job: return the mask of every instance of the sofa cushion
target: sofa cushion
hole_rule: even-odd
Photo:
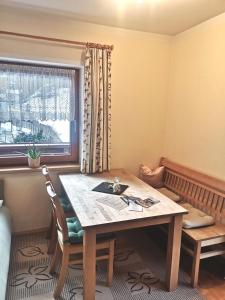
[[[161,187],[163,188],[159,188],[158,191],[169,198],[175,202],[180,202],[182,200],[181,196],[180,196],[177,194],[173,192],[165,187]]]
[[[189,229],[192,228],[196,228],[208,226],[213,225],[215,222],[214,218],[195,208],[191,205],[189,203],[185,203],[181,206],[188,210],[188,214],[184,215],[183,218],[183,228]]]
[[[9,264],[10,256],[11,236],[11,226],[10,215],[8,210],[4,205],[0,210],[0,299],[5,299],[6,288],[7,284],[7,280]]]
[[[139,174],[141,179],[150,185],[155,188],[159,188],[163,187],[163,180],[164,170],[164,166],[161,166],[154,169],[151,169],[147,166],[142,164],[141,166],[140,164]]]

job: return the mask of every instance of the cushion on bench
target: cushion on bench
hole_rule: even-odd
[[[213,225],[215,222],[214,218],[195,208],[191,205],[188,203],[183,203],[185,204],[181,204],[181,206],[188,210],[188,214],[184,215],[183,218],[183,228],[187,228],[185,229],[192,228],[196,228],[208,226]]]
[[[164,187],[157,189],[158,191],[169,198],[175,202],[180,202],[182,200],[181,196],[178,195],[165,187]]]
[[[183,228],[183,233],[193,240],[196,241],[208,240],[220,237],[224,237],[224,239],[225,239],[225,225],[217,223],[215,224],[210,226],[198,228],[188,229]]]
[[[150,185],[154,188],[159,188],[163,187],[163,180],[164,170],[164,166],[161,166],[154,169],[152,169],[145,165],[141,164],[139,170],[139,175],[142,180]]]

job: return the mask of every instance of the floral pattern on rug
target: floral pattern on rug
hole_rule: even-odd
[[[147,288],[148,292],[146,293],[150,294],[152,289],[152,285],[158,283],[159,281],[159,279],[154,277],[150,273],[146,272],[141,273],[135,272],[128,272],[128,277],[126,280],[130,285],[131,283],[130,291],[133,292],[141,291]]]
[[[44,254],[43,250],[40,247],[36,246],[27,246],[29,247],[25,247],[18,249],[18,252],[23,256],[28,257],[32,257],[41,255],[45,255]]]
[[[76,296],[79,295],[83,295],[83,286],[79,286],[81,287],[76,287],[72,288],[69,292],[71,295],[70,300],[76,299]],[[104,293],[98,290],[96,290],[96,293]]]
[[[30,266],[27,271],[28,272],[19,273],[13,277],[11,285],[9,286],[19,286],[23,285],[28,289],[30,289],[40,281],[47,281],[52,279],[52,277],[48,272],[48,266]]]
[[[126,261],[136,252],[132,249],[128,249],[120,252],[115,253],[114,260],[116,262],[121,262]]]
[[[153,241],[149,240],[150,248],[145,247],[146,243],[140,250],[138,247],[140,243],[134,245],[118,244],[115,250],[115,258],[113,282],[111,287],[106,287],[107,271],[107,261],[101,261],[97,262],[96,300],[150,300],[185,300],[200,300],[202,299],[197,290],[192,288],[186,284],[185,274],[181,272],[180,284],[177,290],[171,293],[166,292],[164,287],[165,261],[160,254],[160,250],[155,246]],[[30,299],[35,300],[53,300],[53,292],[58,280],[58,272],[52,276],[49,273],[49,267],[51,260],[51,256],[47,255],[47,241],[44,234],[24,237],[14,237],[12,241],[12,249],[6,300],[26,300]],[[83,270],[82,265],[72,265],[68,268],[68,272],[60,300],[83,300]],[[144,241],[145,236],[140,239]],[[134,240],[132,235],[131,242]],[[145,252],[146,256],[142,256]]]
[[[142,260],[140,256],[135,249],[127,247],[122,249],[119,248],[115,250],[114,261],[114,265],[120,267],[123,265],[124,266],[125,266],[136,263],[141,263]]]
[[[95,292],[96,300],[113,300],[113,298],[112,294],[110,290],[110,288],[103,286],[97,285],[96,288]],[[83,299],[83,287],[82,285],[74,287],[70,290],[69,291],[70,296],[69,296],[68,300],[79,300]]]

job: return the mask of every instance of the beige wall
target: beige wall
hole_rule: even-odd
[[[54,17],[42,14],[32,14],[17,10],[1,9],[0,14],[0,26],[2,30],[15,31],[39,35],[86,41],[90,41],[111,44],[115,46],[112,56],[112,167],[124,167],[137,174],[139,163],[143,161],[152,165],[156,164],[162,153],[167,89],[169,66],[170,46],[171,38],[167,36],[132,31],[73,21],[68,19]],[[19,231],[42,227],[48,223],[48,210],[46,194],[42,186],[43,182],[39,174],[28,174],[4,175],[6,183],[6,196],[8,204],[12,212],[14,223],[14,230]],[[12,38],[0,37],[0,56],[7,57],[49,61],[81,65],[81,50],[63,46]],[[26,193],[25,186],[28,189]]]
[[[176,161],[214,176],[225,179],[225,124],[224,120],[225,104],[225,62],[224,58],[225,48],[225,14],[216,17],[172,38],[160,35],[138,32],[74,21],[62,18],[56,18],[51,16],[27,13],[17,10],[16,13],[9,9],[0,10],[0,26],[2,30],[16,31],[61,38],[105,43],[114,45],[112,60],[112,167],[125,167],[136,174],[140,161],[154,166],[162,154]],[[42,178],[39,173],[3,174],[0,177],[5,179],[7,203],[13,215],[14,231],[21,231],[39,228],[48,225],[49,215],[49,208]],[[0,56],[81,65],[81,50],[63,46],[11,38],[0,37]],[[54,180],[58,187],[57,173],[55,171]]]
[[[50,215],[50,208],[45,188],[45,181],[39,172],[34,172],[30,171],[25,173],[16,173],[0,174],[0,179],[4,179],[5,197],[6,203],[12,215],[13,226],[13,230],[17,232],[23,231],[27,231],[46,227],[49,225]],[[62,191],[57,177],[58,173],[54,170],[51,175],[54,185],[58,193]]]
[[[174,37],[172,43],[172,58],[168,99],[167,106],[167,114],[164,155],[176,161],[222,179],[225,179],[225,57],[225,13],[187,31]]]

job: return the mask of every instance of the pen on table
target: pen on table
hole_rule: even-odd
[[[129,199],[124,198],[126,197],[121,196],[120,198],[128,205],[129,205]]]

